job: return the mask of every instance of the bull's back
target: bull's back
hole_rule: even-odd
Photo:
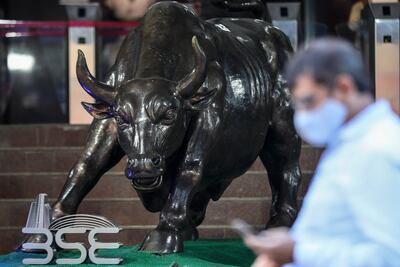
[[[270,87],[270,80],[268,68],[267,59],[260,46],[258,41],[254,37],[250,36],[238,25],[229,19],[212,20],[214,26],[216,45],[219,54],[220,62],[223,66],[227,83],[226,94],[227,104],[231,104],[234,110],[241,110],[250,108],[255,109],[262,109],[267,104]]]
[[[282,32],[265,21],[254,19],[223,18],[207,21],[213,25],[213,32],[221,62],[224,68],[227,81],[226,96],[227,104],[232,103],[233,110],[238,110],[246,109],[247,112],[253,110],[258,112],[269,111],[264,109],[269,106],[271,93],[275,89],[279,90],[281,88],[274,88],[275,79],[278,74],[283,72],[284,65],[292,49],[287,37]]]
[[[263,21],[247,19],[215,19],[207,22],[213,26],[209,26],[213,36],[218,53],[219,60],[224,69],[226,81],[225,101],[223,111],[223,119],[217,136],[224,137],[217,139],[214,147],[220,151],[229,151],[229,155],[225,154],[221,157],[217,153],[211,157],[211,161],[218,162],[218,168],[208,168],[210,177],[236,177],[248,169],[256,158],[265,141],[271,114],[270,113],[272,103],[271,94],[274,89],[274,82],[276,74],[283,67],[279,65],[276,40],[271,31],[272,27]],[[219,174],[218,170],[224,170]]]

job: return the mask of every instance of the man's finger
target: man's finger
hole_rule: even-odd
[[[270,259],[267,255],[263,254],[261,254],[261,255],[257,257],[255,262],[253,263],[251,267],[278,267],[278,265]]]
[[[263,253],[267,254],[269,250],[268,249],[268,245],[266,244],[267,242],[255,236],[249,236],[244,239],[245,244],[257,254]]]

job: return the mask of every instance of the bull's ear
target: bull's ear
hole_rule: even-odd
[[[198,91],[193,97],[186,101],[186,106],[190,109],[198,111],[206,108],[211,104],[215,97],[217,92],[217,89],[208,90],[208,89],[203,87],[203,88]]]
[[[226,85],[225,75],[223,70],[221,66],[217,61],[213,61],[207,66],[209,66],[208,70],[208,74],[205,81],[205,86],[201,87],[193,96],[186,101],[189,108],[193,110],[201,110],[207,108],[214,100],[216,96]],[[208,89],[212,87],[214,89]]]
[[[108,104],[104,103],[95,103],[93,104],[85,102],[81,102],[82,105],[88,113],[97,119],[106,119],[112,117],[112,112],[111,108]]]

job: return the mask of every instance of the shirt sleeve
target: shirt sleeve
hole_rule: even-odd
[[[296,243],[294,255],[296,266],[319,267],[391,267],[400,266],[400,166],[398,158],[389,157],[383,153],[364,153],[360,151],[361,154],[352,166],[348,166],[348,174],[338,178],[338,182],[343,190],[343,196],[337,196],[344,198],[354,218],[355,223],[362,234],[357,242],[337,239],[330,241],[325,239],[320,241],[316,240],[300,240]]]

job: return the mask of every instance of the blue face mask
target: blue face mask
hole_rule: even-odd
[[[346,118],[348,112],[346,106],[339,101],[333,99],[329,99],[324,102],[318,109],[310,111],[296,111],[294,117],[294,121],[295,127],[300,136],[307,142],[315,146],[325,146],[329,141],[335,134],[340,127],[344,122]]]

